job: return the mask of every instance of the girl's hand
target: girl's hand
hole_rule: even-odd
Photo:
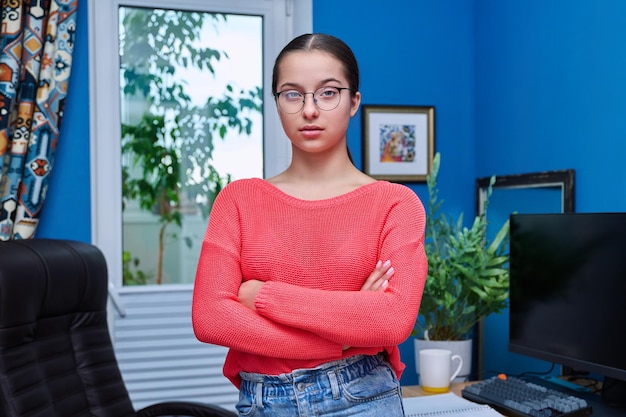
[[[263,281],[251,279],[253,280],[244,281],[241,285],[238,292],[238,298],[240,303],[256,312],[256,309],[254,303],[255,298],[257,294],[260,290],[264,283]]]
[[[388,283],[395,271],[391,264],[390,260],[383,262],[379,260],[376,265],[375,269],[369,276],[361,287],[360,291],[384,291],[388,287]],[[352,346],[345,345],[342,348],[344,352]]]
[[[389,280],[393,275],[395,271],[391,264],[390,260],[383,262],[379,260],[376,265],[375,269],[369,276],[361,288],[361,291],[383,291],[387,288]]]

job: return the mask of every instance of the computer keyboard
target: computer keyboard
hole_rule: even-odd
[[[513,377],[494,377],[468,386],[462,390],[462,396],[467,399],[482,404],[487,404],[503,414],[515,417],[583,417],[591,415],[592,407],[583,399]]]

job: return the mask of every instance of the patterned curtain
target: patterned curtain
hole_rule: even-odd
[[[0,240],[27,239],[34,237],[47,191],[49,177],[53,167],[61,120],[64,110],[73,52],[78,0],[2,0],[2,24],[0,31]]]

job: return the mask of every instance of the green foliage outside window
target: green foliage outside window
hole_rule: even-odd
[[[120,36],[122,97],[127,103],[139,98],[145,108],[139,120],[122,124],[122,153],[130,156],[130,162],[122,167],[122,183],[124,205],[131,200],[137,201],[141,209],[158,215],[160,224],[159,237],[159,248],[156,283],[162,283],[162,267],[167,225],[181,225],[181,198],[193,202],[206,219],[216,195],[230,180],[228,173],[220,173],[210,164],[216,138],[224,139],[227,133],[233,131],[241,135],[250,135],[252,128],[251,112],[262,112],[262,90],[260,86],[248,91],[237,90],[231,85],[227,85],[222,97],[210,97],[201,105],[192,103],[185,80],[177,74],[177,68],[194,67],[207,72],[207,82],[211,82],[215,64],[222,59],[228,59],[228,54],[200,44],[201,31],[205,25],[227,20],[227,15],[156,9],[124,8]]]

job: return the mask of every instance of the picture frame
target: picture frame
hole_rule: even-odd
[[[434,106],[366,105],[362,105],[363,156],[363,168],[365,173],[376,179],[400,182],[425,182],[427,177],[431,172],[434,155],[434,119],[435,111]]]

